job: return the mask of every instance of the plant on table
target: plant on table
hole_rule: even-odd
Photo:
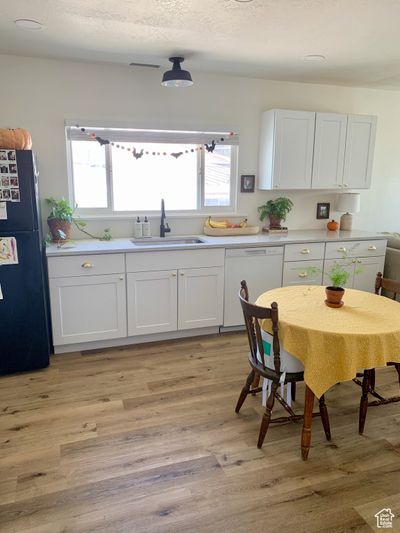
[[[283,197],[277,197],[279,198],[269,200],[264,204],[258,207],[259,218],[262,222],[268,215],[270,222],[270,228],[281,228],[281,222],[285,221],[288,214],[292,209],[294,204],[289,198]]]
[[[345,291],[344,287],[348,281],[350,276],[350,272],[349,268],[354,264],[355,260],[351,258],[351,253],[344,250],[341,262],[335,261],[326,273],[326,274],[330,281],[330,285],[325,288],[327,298],[325,301],[326,305],[330,307],[339,307],[343,306],[342,298]],[[358,274],[363,270],[359,267],[354,270],[354,274]]]
[[[53,196],[45,199],[47,204],[50,208],[50,213],[47,220],[51,234],[46,237],[45,242],[47,243],[54,242],[61,245],[70,240],[72,224],[76,226],[79,231],[92,238],[102,240],[111,240],[112,236],[109,228],[105,229],[102,236],[98,237],[85,230],[86,222],[82,221],[75,213],[77,206],[73,208],[69,205],[68,201],[63,198],[57,201]]]

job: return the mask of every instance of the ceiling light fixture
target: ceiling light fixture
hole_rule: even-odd
[[[312,55],[307,55],[303,56],[303,61],[310,62],[322,62],[326,60],[326,58],[324,55],[318,54],[310,54]]]
[[[13,22],[15,23],[17,27],[28,30],[41,30],[43,26],[41,23],[34,20],[28,19],[18,19]]]
[[[193,85],[192,77],[189,71],[183,70],[181,68],[180,63],[184,61],[184,57],[172,57],[168,60],[173,63],[172,69],[164,73],[161,84],[167,87],[185,87]]]

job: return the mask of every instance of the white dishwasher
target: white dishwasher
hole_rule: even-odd
[[[238,298],[238,294],[241,280],[246,280],[248,285],[249,291],[250,302],[254,302],[260,294],[268,290],[282,286],[283,256],[284,246],[270,246],[266,247],[236,248],[226,249],[225,254],[225,279],[224,302],[224,327],[239,326],[244,324],[243,316],[240,304]]]

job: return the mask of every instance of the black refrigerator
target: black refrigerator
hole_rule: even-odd
[[[0,369],[0,375],[48,367],[51,346],[45,253],[40,226],[38,188],[38,177],[33,153],[29,150],[20,151],[0,150]]]

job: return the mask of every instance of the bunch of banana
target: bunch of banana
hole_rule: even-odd
[[[247,226],[247,218],[242,219],[239,223],[235,224],[226,219],[222,221],[213,220],[210,215],[205,223],[205,226],[213,228],[225,229],[228,228],[242,228]]]

